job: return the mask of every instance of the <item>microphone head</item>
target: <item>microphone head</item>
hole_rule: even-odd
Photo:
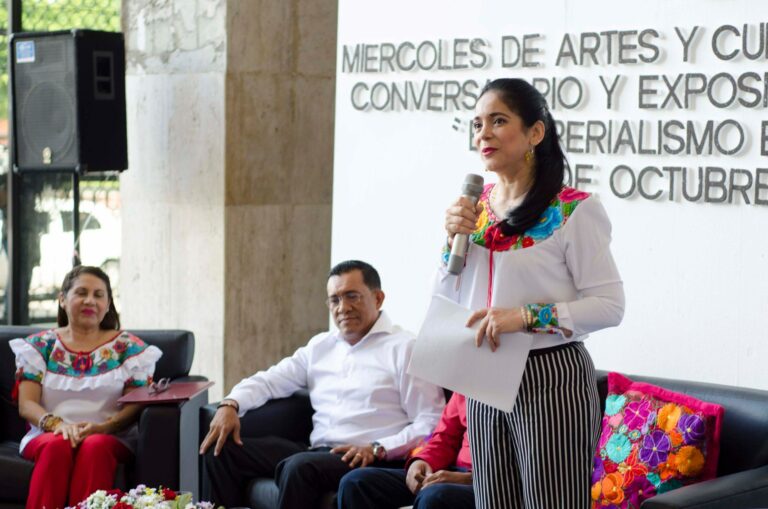
[[[462,188],[462,194],[470,197],[479,198],[483,191],[484,179],[482,176],[475,174],[471,174],[471,173],[466,175]]]

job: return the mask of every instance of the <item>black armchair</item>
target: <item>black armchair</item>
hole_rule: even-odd
[[[128,488],[142,483],[152,486],[161,485],[198,494],[198,429],[200,408],[207,403],[207,390],[189,401],[177,403],[148,406],[142,410],[139,420],[139,439],[134,462],[119,469],[116,481],[117,487]],[[18,451],[20,440],[26,432],[25,423],[19,416],[17,406],[11,402],[10,395],[14,384],[15,366],[14,355],[7,343],[12,339],[26,336],[42,329],[27,327],[0,327],[0,509],[23,508],[27,495],[33,464],[19,456]],[[130,330],[148,343],[159,347],[163,354],[156,367],[155,378],[167,377],[177,381],[206,380],[202,377],[188,376],[194,354],[194,334],[188,331],[176,330]]]
[[[717,478],[712,480],[681,488],[655,496],[642,504],[642,509],[749,509],[759,507],[768,507],[768,391],[696,382],[638,376],[629,376],[634,380],[645,382],[690,395],[702,400],[719,404],[726,408],[721,433],[721,444]],[[607,392],[607,373],[598,371],[598,388],[604,405]]]
[[[241,419],[241,437],[255,438],[269,436],[276,436],[309,444],[309,436],[312,430],[312,418],[313,412],[307,390],[302,390],[287,398],[272,400],[259,408],[248,411]],[[273,509],[277,507],[278,489],[273,478],[256,478],[247,487],[247,495],[251,509]],[[203,407],[200,413],[200,443],[204,437],[216,411],[216,405],[208,405]],[[210,487],[203,463],[202,482],[202,497],[210,501]],[[321,503],[320,508],[329,509],[335,507],[335,493],[329,493]]]

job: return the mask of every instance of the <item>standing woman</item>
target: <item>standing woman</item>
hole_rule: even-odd
[[[20,443],[20,454],[34,463],[26,509],[52,509],[73,506],[96,490],[112,488],[117,464],[130,460],[136,436],[135,424],[140,407],[134,404],[119,406],[116,400],[131,389],[150,383],[156,362],[162,354],[157,347],[146,345],[141,339],[120,329],[119,317],[113,301],[109,278],[100,268],[79,265],[68,273],[63,282],[59,298],[58,327],[21,339],[11,340],[10,345],[16,356],[19,412],[31,427]]]
[[[592,459],[599,429],[600,409],[593,363],[583,343],[589,332],[618,325],[623,317],[624,299],[622,282],[609,249],[611,226],[602,204],[589,194],[563,186],[565,159],[553,119],[540,92],[521,79],[500,79],[487,83],[477,101],[473,139],[487,170],[497,174],[498,183],[486,186],[476,207],[462,197],[447,210],[445,227],[448,234],[444,263],[455,233],[470,234],[471,242],[465,266],[460,276],[451,276],[443,266],[436,291],[475,311],[467,326],[479,323],[476,345],[486,343],[494,351],[500,346],[501,333],[529,333],[534,337],[514,409],[509,414],[468,398],[467,415],[474,475],[473,480],[477,508],[576,509],[589,508]]]

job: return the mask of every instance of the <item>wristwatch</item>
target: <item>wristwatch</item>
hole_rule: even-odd
[[[376,460],[385,460],[387,453],[385,447],[377,441],[373,441],[370,445],[372,446],[373,450],[373,454]]]
[[[237,412],[239,412],[239,405],[236,400],[230,399],[226,399],[222,401],[217,405],[217,409],[225,406],[230,407],[232,407]]]

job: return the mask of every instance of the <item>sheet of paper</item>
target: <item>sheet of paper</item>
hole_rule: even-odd
[[[444,297],[435,294],[417,339],[408,369],[410,374],[507,412],[513,409],[533,339],[530,334],[520,333],[501,334],[499,349],[492,353],[486,341],[479,349],[475,345],[474,338],[480,322],[469,328],[464,325],[473,312]]]

